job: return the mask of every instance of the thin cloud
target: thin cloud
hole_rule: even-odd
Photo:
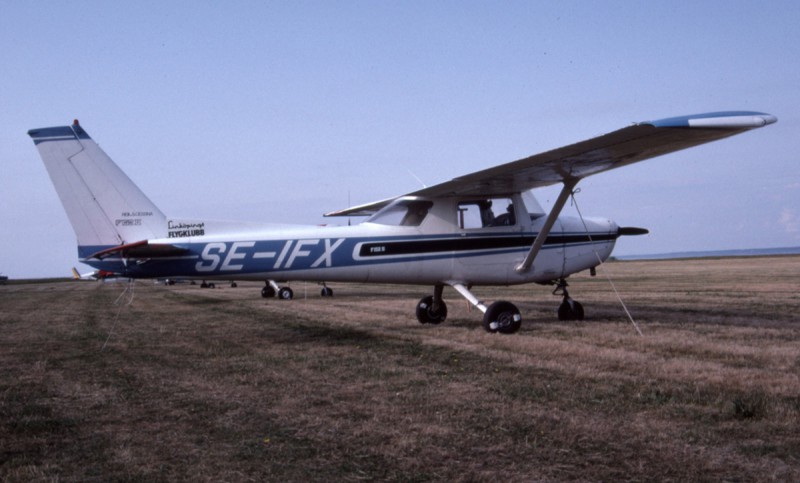
[[[778,221],[783,228],[786,233],[793,235],[800,240],[800,220],[794,210],[790,208],[784,208],[782,211]]]

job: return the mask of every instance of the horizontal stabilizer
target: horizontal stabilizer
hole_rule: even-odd
[[[101,259],[114,255],[119,255],[125,258],[159,258],[177,256],[186,253],[188,249],[169,244],[150,244],[146,239],[138,242],[116,246],[96,252],[86,257],[88,259],[94,258]]]

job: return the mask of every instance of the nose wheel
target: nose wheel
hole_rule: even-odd
[[[572,299],[569,295],[567,288],[568,285],[565,279],[561,279],[558,283],[557,287],[553,290],[553,295],[562,295],[563,297],[562,302],[558,309],[558,319],[561,321],[579,321],[584,319],[584,310],[582,304]]]

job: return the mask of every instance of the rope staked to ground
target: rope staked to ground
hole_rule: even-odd
[[[603,275],[609,283],[628,318],[640,336],[643,336],[643,334],[623,300],[615,285],[607,272],[603,271]],[[591,243],[593,241],[590,234],[587,226],[574,194],[580,193],[580,189],[576,189],[571,194],[572,202],[578,214]],[[596,250],[593,250],[600,266],[604,264],[604,262],[601,258]]]
[[[135,279],[129,279],[129,281],[120,295],[116,299],[113,304],[118,306],[118,309],[115,315],[112,326],[104,343],[101,348],[101,352],[104,350],[112,335],[118,322],[120,314],[124,307],[130,306],[134,299],[134,295]],[[129,295],[127,301],[123,301],[123,297],[127,294]]]

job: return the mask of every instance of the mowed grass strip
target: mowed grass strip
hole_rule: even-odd
[[[644,339],[636,334],[600,279],[576,277],[571,293],[587,306],[588,321],[568,324],[553,322],[554,300],[538,287],[475,289],[488,299],[507,298],[519,304],[527,322],[514,337],[484,334],[479,316],[449,291],[450,319],[440,326],[422,326],[413,319],[413,305],[428,289],[383,286],[337,285],[335,299],[319,298],[317,286],[295,287],[296,301],[261,300],[258,283],[208,290],[186,285],[167,288],[138,282],[130,305],[117,306],[124,284],[54,283],[0,287],[0,362],[0,477],[6,480],[163,480],[186,479],[313,481],[380,479],[400,481],[597,480],[791,480],[800,478],[800,408],[798,326],[793,315],[800,308],[786,259],[764,259],[778,275],[764,282],[783,291],[748,285],[725,273],[743,274],[754,261],[734,259],[697,269],[694,263],[637,262],[608,265],[634,314],[643,314]],[[697,293],[713,286],[717,295]],[[670,295],[668,301],[657,298],[656,291]],[[710,304],[725,310],[703,312]],[[752,291],[754,303],[742,302]]]

